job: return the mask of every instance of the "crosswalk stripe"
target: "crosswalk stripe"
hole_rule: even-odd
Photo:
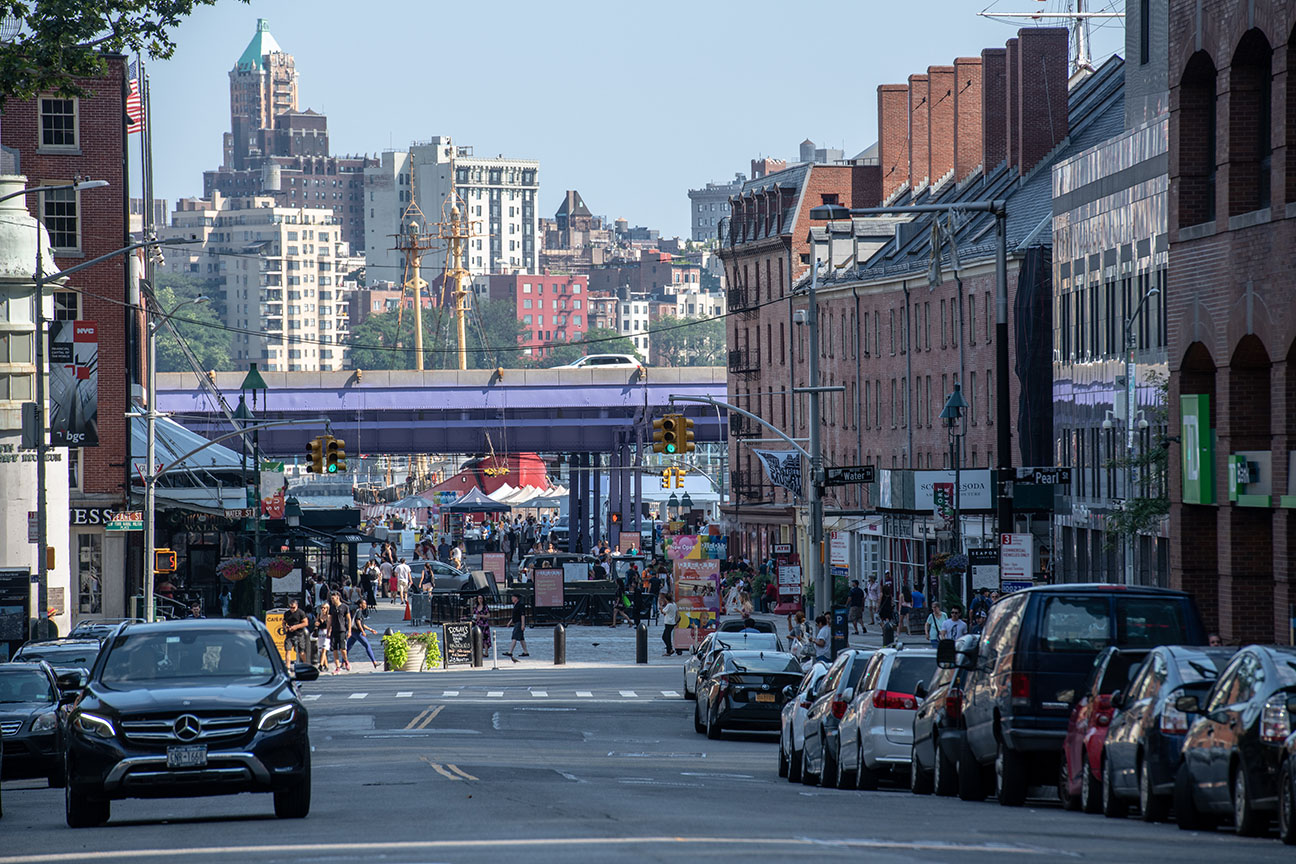
[[[592,698],[593,696],[592,691],[576,691],[576,696],[579,698]]]
[[[536,698],[547,698],[548,696],[547,691],[535,690],[531,691],[531,695]]]
[[[357,700],[361,700],[366,698],[368,694],[366,693],[353,693],[347,698]]]
[[[629,698],[637,698],[637,694],[636,691],[630,690],[621,690],[619,692],[622,697]]]
[[[680,694],[676,691],[670,690],[663,690],[661,692],[663,696],[670,698],[679,698]]]
[[[395,694],[395,698],[409,698],[413,696],[413,691],[399,691]]]

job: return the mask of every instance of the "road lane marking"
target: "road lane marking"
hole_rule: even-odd
[[[466,780],[476,781],[480,778],[475,777],[452,763],[447,763],[445,767],[459,775]]]
[[[442,696],[445,697],[455,697],[460,695],[460,690],[444,690]]]
[[[395,694],[395,698],[409,698],[413,696],[413,691],[399,691]]]
[[[348,699],[358,700],[362,700],[366,698],[368,694],[363,692],[359,693],[353,693],[349,695]]]
[[[420,756],[420,759],[430,766],[438,773],[450,780],[460,782],[464,779],[449,772],[439,764],[432,761],[425,756]]]
[[[590,691],[582,691],[578,690],[575,695],[579,698],[592,698],[594,694]]]
[[[431,711],[431,705],[429,707],[414,717],[404,728],[406,730],[412,729],[418,723]]]
[[[492,698],[502,698],[505,692],[496,690],[487,692],[487,697]]]
[[[418,729],[425,729],[437,716],[444,709],[445,705],[438,705],[428,715],[421,724],[416,727]]]
[[[320,694],[308,694],[301,696],[302,701],[314,701],[320,699]]]
[[[663,690],[661,692],[664,697],[673,698],[680,698],[680,693],[676,691],[672,690]]]
[[[531,690],[531,696],[535,698],[548,698],[548,692],[541,690]]]
[[[630,690],[621,690],[619,692],[622,697],[629,698],[637,698],[637,694],[636,691]]]

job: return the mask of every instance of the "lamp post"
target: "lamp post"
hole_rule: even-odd
[[[253,434],[252,457],[254,468],[255,487],[254,520],[254,546],[253,550],[254,572],[261,559],[261,516],[259,428],[254,428]],[[246,392],[252,391],[252,409],[247,414],[252,417],[257,405],[257,394],[259,390],[263,395],[268,389],[266,383],[260,374],[257,362],[250,362],[248,371],[240,385],[240,400],[246,410]],[[264,394],[262,400],[262,408],[266,407]],[[258,595],[258,599],[263,598],[264,592]]]
[[[950,462],[954,472],[953,507],[953,542],[951,554],[960,554],[962,549],[960,503],[961,481],[961,463],[962,439],[965,435],[964,410],[967,404],[961,393],[961,383],[956,382],[953,390],[948,397],[940,414],[940,419],[947,429],[950,445]],[[967,604],[966,590],[960,590],[960,595]]]
[[[38,607],[35,639],[42,640],[48,636],[48,560],[46,467],[45,455],[48,450],[46,428],[47,419],[45,375],[47,370],[44,325],[44,286],[49,282],[65,277],[71,273],[128,250],[120,250],[54,274],[47,280],[45,276],[40,232],[43,223],[38,217],[36,221],[37,231],[35,270],[33,281],[35,287],[34,322],[34,347],[36,374],[35,389],[36,473]],[[73,183],[28,187],[0,197],[0,203],[6,200],[35,193],[70,191],[107,187],[108,181],[77,178]]]
[[[157,473],[156,452],[156,408],[157,392],[156,335],[165,320],[173,317],[182,307],[209,302],[209,298],[200,295],[180,302],[148,324],[147,329],[148,372],[147,376],[146,449],[144,480],[145,486],[144,547],[145,559],[144,586],[145,620],[151,622],[155,620],[154,588],[155,578],[155,549],[156,535],[155,522]]]

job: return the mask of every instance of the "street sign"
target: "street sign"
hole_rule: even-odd
[[[1068,467],[1020,467],[1016,469],[1016,482],[1028,485],[1069,485],[1072,481],[1072,469]]]
[[[975,591],[984,587],[992,589],[1000,588],[999,561],[999,549],[993,547],[969,548],[967,552],[972,582],[971,588]]]
[[[27,518],[27,523],[28,543],[39,543],[39,532],[38,513],[35,511],[28,511]]]
[[[144,526],[144,516],[143,511],[121,511],[112,514],[105,526],[107,531],[142,531]]]
[[[778,555],[787,555],[791,553],[791,544],[773,544],[773,554]]]
[[[1003,583],[1012,582],[1030,582],[1033,578],[1033,535],[1029,533],[1001,533],[1000,555],[1001,579]]]
[[[872,465],[864,465],[862,466],[853,466],[831,467],[825,469],[825,485],[831,486],[854,485],[876,482],[876,468]]]

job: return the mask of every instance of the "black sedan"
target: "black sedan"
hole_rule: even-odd
[[[1122,802],[1137,801],[1140,814],[1145,821],[1162,821],[1169,815],[1175,775],[1181,762],[1181,750],[1192,716],[1177,709],[1173,703],[1179,696],[1192,695],[1204,699],[1218,675],[1235,652],[1233,648],[1209,648],[1189,646],[1161,646],[1154,649],[1132,673],[1128,689],[1113,698],[1113,704],[1119,711],[1111,722],[1104,745],[1105,786],[1103,791]]]
[[[928,684],[920,683],[915,689],[915,696],[922,700],[914,717],[910,785],[911,791],[917,794],[934,794],[947,797],[956,795],[958,790],[957,758],[966,732],[962,720],[962,682],[966,672],[958,668],[938,669]]]
[[[45,661],[58,672],[76,670],[89,670],[100,652],[102,641],[98,638],[67,637],[39,642],[27,642],[13,656],[14,661]]]
[[[49,665],[40,661],[30,662],[15,662],[0,664],[0,733],[4,740],[3,775],[5,779],[28,777],[46,777],[51,787],[61,787],[63,783],[63,720],[60,714],[58,691],[54,674]]]
[[[1278,778],[1284,755],[1284,745],[1293,728],[1291,699],[1296,693],[1296,647],[1252,645],[1241,649],[1223,670],[1204,701],[1193,695],[1180,696],[1175,702],[1177,710],[1201,715],[1189,728],[1183,747],[1183,762],[1176,775],[1173,800],[1177,824],[1185,830],[1211,827],[1231,815],[1236,832],[1243,835],[1256,835],[1265,831],[1278,807]]]
[[[776,731],[780,728],[782,707],[786,699],[784,689],[799,682],[803,674],[799,661],[790,653],[775,651],[735,650],[720,652],[699,679],[700,685],[696,695],[695,729],[713,739],[719,738],[724,729],[743,729]]]
[[[112,799],[139,797],[161,798],[254,792],[273,792],[275,814],[298,819],[309,814],[311,795],[311,763],[307,713],[297,695],[293,680],[308,681],[318,677],[318,669],[298,662],[290,675],[262,622],[250,619],[195,619],[124,626],[104,647],[67,721],[67,761],[66,820],[71,827],[88,827],[108,821]]]

